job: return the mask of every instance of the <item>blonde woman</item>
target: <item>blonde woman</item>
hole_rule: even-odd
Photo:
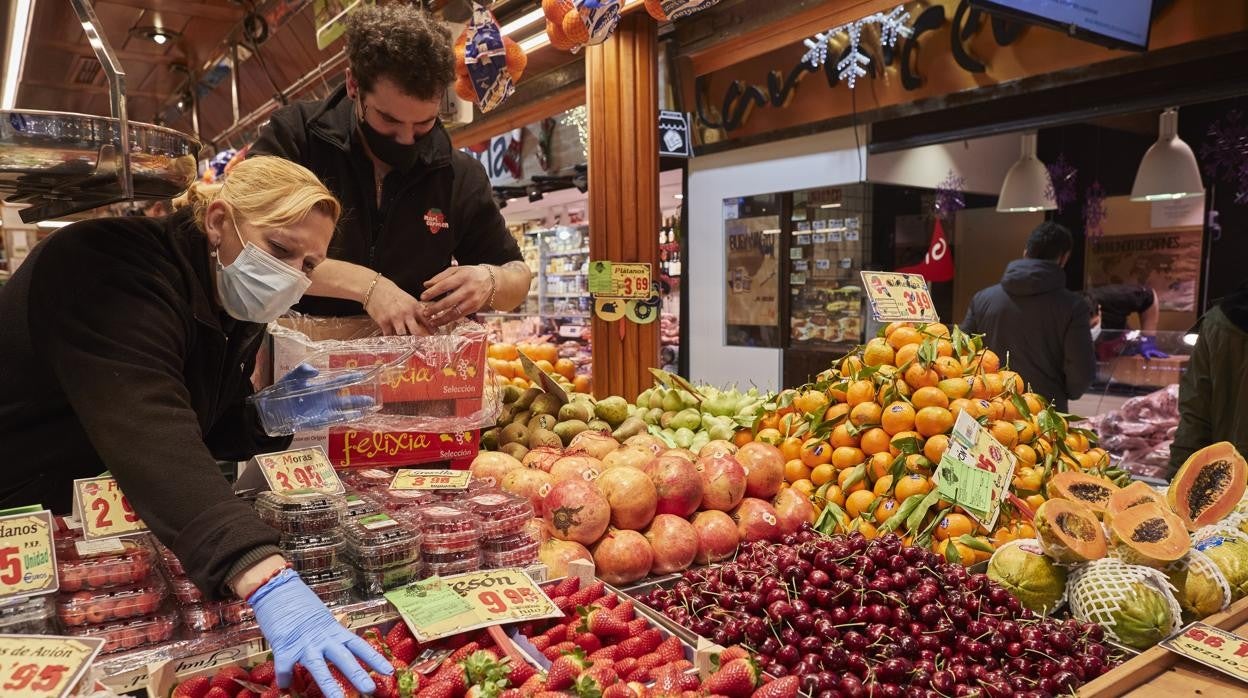
[[[246,399],[253,392],[249,379],[266,324],[291,307],[309,286],[308,274],[324,260],[341,204],[306,168],[276,157],[258,157],[239,164],[223,185],[194,185],[173,215],[163,218],[101,218],[68,225],[40,243],[0,292],[0,442],[5,450],[0,509],[39,503],[57,513],[70,512],[72,480],[111,471],[141,518],[178,557],[193,581],[210,599],[235,595],[252,603],[262,632],[273,647],[281,684],[288,685],[295,661],[305,665],[327,696],[342,695],[325,664],[330,660],[363,692],[375,687],[355,656],[384,674],[391,666],[365,642],[342,627],[279,555],[277,532],[260,521],[251,506],[235,497],[216,463],[285,448],[290,440],[266,437]]]

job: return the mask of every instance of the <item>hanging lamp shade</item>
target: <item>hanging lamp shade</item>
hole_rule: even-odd
[[[1053,188],[1047,168],[1036,156],[1037,133],[1033,131],[1022,134],[1020,159],[1014,164],[1006,174],[997,205],[998,212],[1032,212],[1057,209]]]
[[[1139,166],[1130,197],[1131,201],[1162,201],[1200,196],[1205,192],[1196,159],[1192,150],[1177,134],[1177,109],[1170,108],[1163,111],[1160,117],[1158,140],[1147,150]]]

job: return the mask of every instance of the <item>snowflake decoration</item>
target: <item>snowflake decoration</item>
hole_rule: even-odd
[[[827,62],[830,42],[843,32],[848,40],[849,46],[847,55],[837,63],[838,77],[854,89],[857,79],[867,75],[866,67],[872,60],[860,50],[861,31],[864,26],[870,24],[878,25],[880,29],[881,44],[890,48],[895,46],[900,37],[911,37],[914,31],[905,23],[911,18],[909,13],[900,4],[887,14],[877,13],[848,24],[819,33],[803,42],[808,50],[801,61],[813,68],[819,68]]]
[[[1201,146],[1201,157],[1206,175],[1212,178],[1220,177],[1235,187],[1235,203],[1240,204],[1248,203],[1248,124],[1239,110],[1232,110],[1222,119],[1210,125],[1205,142]]]
[[[1109,215],[1105,203],[1105,192],[1097,179],[1086,190],[1084,198],[1083,216],[1086,235],[1091,239],[1098,239],[1103,233],[1102,225]]]
[[[565,125],[574,126],[577,130],[578,138],[583,152],[587,152],[589,138],[588,119],[588,115],[586,106],[582,105],[568,111],[562,116],[562,120]]]
[[[851,90],[855,87],[856,79],[868,75],[865,66],[870,65],[870,58],[861,52],[860,48],[861,28],[861,22],[854,22],[847,30],[849,38],[849,47],[848,54],[837,63],[838,76],[840,80],[846,81]]]
[[[1075,202],[1077,198],[1076,190],[1077,176],[1077,169],[1067,162],[1063,154],[1059,154],[1058,160],[1046,166],[1050,181],[1046,191],[1046,198],[1053,198],[1060,213],[1066,206]]]
[[[965,198],[963,190],[966,182],[965,178],[957,174],[951,169],[945,179],[937,187],[934,202],[935,215],[940,218],[948,218],[952,216],[959,210],[965,208]]]

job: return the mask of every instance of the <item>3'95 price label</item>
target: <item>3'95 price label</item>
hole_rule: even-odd
[[[1164,648],[1222,672],[1235,678],[1242,682],[1248,683],[1248,639],[1200,622],[1194,622],[1181,630],[1174,636],[1160,643]]]
[[[390,485],[390,490],[462,490],[467,488],[471,477],[470,471],[462,470],[437,470],[399,469]]]
[[[14,598],[52,592],[58,589],[52,519],[51,512],[44,510],[0,517],[0,599]]]
[[[323,449],[319,447],[308,448],[256,456],[254,460],[261,470],[271,490],[280,493],[298,490],[317,490],[330,493],[341,494],[346,490]]]
[[[100,477],[74,480],[74,499],[75,515],[83,526],[83,537],[89,540],[117,536],[147,530],[147,526],[140,518],[114,478],[110,477]]]
[[[68,694],[78,682],[105,642],[102,638],[80,638],[34,635],[0,635],[0,694],[8,698],[59,698]]]

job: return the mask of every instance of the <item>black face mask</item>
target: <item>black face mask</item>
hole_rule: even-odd
[[[392,168],[401,171],[405,171],[411,168],[416,162],[419,156],[418,141],[411,144],[402,144],[389,137],[378,132],[371,127],[363,115],[364,105],[360,98],[361,114],[357,116],[358,125],[368,147],[372,154]]]

